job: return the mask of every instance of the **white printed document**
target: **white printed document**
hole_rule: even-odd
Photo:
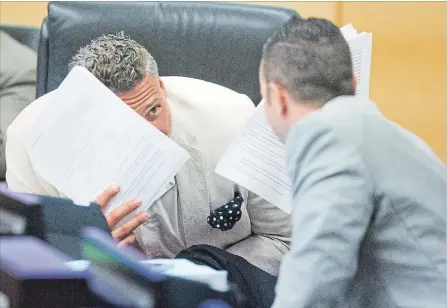
[[[224,292],[228,291],[229,287],[228,282],[228,272],[223,270],[217,270],[205,265],[199,265],[185,259],[154,259],[141,261],[140,263],[148,265],[154,270],[172,277],[179,277],[190,280],[201,282],[206,284],[211,288],[217,291]]]
[[[262,103],[257,106],[255,113],[248,122],[244,131],[240,137],[230,147],[224,154],[220,160],[216,168],[216,173],[238,184],[261,197],[276,206],[287,212],[291,212],[290,201],[290,188],[289,179],[285,170],[284,147],[282,143],[274,133],[266,119]]]
[[[370,79],[371,66],[372,48],[372,34],[366,32],[358,33],[356,29],[350,23],[340,28],[343,35],[347,41],[350,49],[353,68],[357,83],[356,94],[362,97],[369,99]]]
[[[147,210],[168,188],[169,183],[189,158],[188,153],[134,111],[98,80],[86,68],[75,67],[64,80],[49,103],[32,125],[26,138],[29,156],[34,168],[41,176],[59,191],[76,202],[82,203],[94,200],[108,186],[115,183],[121,187],[119,194],[113,199],[107,210],[108,212],[129,199],[138,198],[142,199],[142,206],[136,211]]]
[[[292,210],[291,201],[291,185],[285,169],[285,157],[284,145],[276,136],[268,123],[263,110],[263,103],[261,102],[247,124],[242,134],[230,147],[224,154],[217,165],[216,173],[244,187],[289,214]],[[350,48],[353,65],[353,72],[357,80],[357,88],[356,95],[369,99],[369,93],[372,43],[372,34],[363,32],[359,34],[350,24],[341,28],[342,33],[347,41]]]

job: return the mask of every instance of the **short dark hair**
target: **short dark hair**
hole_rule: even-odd
[[[298,101],[311,103],[316,102],[323,104],[338,96],[345,95],[355,95],[355,90],[351,56],[349,47],[339,28],[328,20],[315,18],[303,19],[294,17],[284,25],[268,39],[263,48],[262,65],[265,82],[277,82],[282,86]]]

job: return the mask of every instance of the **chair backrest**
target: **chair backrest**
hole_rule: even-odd
[[[4,31],[21,43],[29,47],[37,52],[38,48],[40,32],[40,29],[36,27],[9,25],[2,24],[0,27],[0,31]]]
[[[161,76],[184,76],[209,81],[248,95],[256,105],[260,101],[258,71],[263,45],[267,38],[279,27],[293,16],[298,15],[295,11],[287,8],[251,5],[247,4],[198,2],[50,2],[48,9],[48,15],[42,26],[38,57],[37,97],[57,88],[68,72],[67,65],[71,57],[83,46],[102,34],[123,31],[148,49],[157,62]]]

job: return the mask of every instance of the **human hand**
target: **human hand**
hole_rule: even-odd
[[[107,223],[112,232],[113,238],[118,241],[118,246],[126,245],[130,245],[134,243],[136,239],[136,237],[133,231],[145,222],[149,217],[147,212],[141,212],[137,214],[129,221],[119,227],[115,227],[122,219],[135,210],[142,204],[140,199],[134,199],[125,202],[118,207],[114,209],[109,213],[105,215]],[[117,195],[120,190],[120,187],[116,185],[111,185],[99,196],[97,197],[96,202],[100,205],[101,209],[104,214],[109,202]]]

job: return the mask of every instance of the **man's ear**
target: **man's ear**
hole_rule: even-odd
[[[357,87],[357,79],[355,75],[353,73],[353,79],[354,87],[354,91],[356,91]]]
[[[272,99],[271,101],[273,102],[278,113],[282,118],[286,117],[288,109],[287,102],[287,97],[288,93],[286,89],[282,86],[280,84],[274,83],[270,83],[270,86]]]

